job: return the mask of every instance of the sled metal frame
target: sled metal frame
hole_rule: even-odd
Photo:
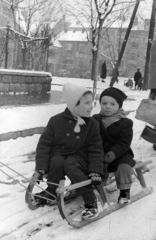
[[[38,195],[37,196],[43,199],[44,199],[48,200],[51,204],[52,205],[50,206],[55,205],[58,203],[58,198],[50,193],[51,192],[47,191],[40,186],[39,185],[37,182],[39,181],[38,179],[40,175],[39,174],[38,172],[35,172],[31,179],[30,179],[22,182],[29,182],[28,187],[26,189],[25,197],[25,201],[28,206],[31,210],[35,210],[40,207],[41,207],[40,205],[36,205],[35,202],[33,204],[32,197],[36,196],[35,195],[35,193],[33,193],[33,189],[35,186],[41,190],[47,192],[47,193],[55,198],[56,199],[52,200],[49,198]],[[76,192],[75,193],[71,193],[67,196],[65,193],[64,197],[64,201],[67,202],[71,200],[72,199],[76,198],[79,195]],[[48,183],[52,185],[56,185],[59,186],[59,184],[56,184],[51,182],[43,181],[46,183]],[[47,174],[46,174],[42,177],[46,179],[47,178]],[[44,182],[41,180],[40,180],[40,182]]]
[[[36,182],[38,181],[39,176],[40,176],[38,172],[35,172],[35,173],[31,179],[28,186],[26,190],[25,198],[25,202],[29,205],[27,206],[32,210],[34,210],[40,207],[32,203],[32,196],[36,195],[34,194],[32,194],[32,193],[34,186],[36,186],[42,190],[46,191],[40,187]],[[50,194],[47,190],[46,192],[49,194]],[[40,198],[47,199],[43,197],[42,197]]]
[[[67,213],[65,206],[64,196],[64,192],[72,191],[73,190],[92,184],[91,180],[88,180],[68,186],[65,186],[65,180],[61,180],[57,189],[58,199],[58,207],[61,215],[63,219],[66,219],[69,225],[74,226],[72,227],[80,228],[93,222],[115,211],[128,205],[130,204],[118,204],[118,203],[111,205],[106,191],[105,188],[102,183],[99,185],[95,187],[99,193],[101,197],[102,201],[103,209],[99,214],[99,215],[94,218],[85,220],[74,220],[73,216],[77,215],[76,214],[70,215]],[[134,171],[133,172],[136,177],[141,185],[142,189],[140,192],[136,194],[131,197],[131,202],[129,203],[132,203],[152,193],[153,192],[153,188],[148,188],[145,181],[142,170],[143,167],[153,162],[151,160],[140,163],[138,163],[133,167]]]

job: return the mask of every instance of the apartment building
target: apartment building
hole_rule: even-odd
[[[67,27],[59,34],[57,38],[61,45],[61,47],[52,51],[50,57],[53,63],[49,67],[54,75],[61,76],[75,77],[90,78],[91,69],[92,63],[92,46],[87,37],[91,37],[91,29],[86,27],[84,28],[77,23],[73,23]],[[137,68],[140,68],[142,73],[144,72],[145,59],[146,55],[148,32],[149,24],[149,20],[145,20],[145,26],[140,29],[134,27],[131,31],[125,50],[121,63],[119,70],[119,75],[132,78]],[[127,28],[112,28],[114,27],[108,29],[106,35],[106,29],[103,29],[104,34],[103,37],[100,57],[99,62],[99,75],[100,73],[101,66],[104,60],[107,60],[108,75],[111,75],[113,70],[112,65],[109,60],[113,60],[114,63],[118,59],[118,55],[123,41],[126,33]]]

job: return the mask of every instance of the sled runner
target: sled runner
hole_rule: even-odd
[[[99,214],[94,218],[85,220],[81,220],[80,215],[83,209],[80,205],[78,209],[78,210],[72,214],[71,213],[71,212],[66,209],[66,204],[67,200],[69,200],[73,199],[78,196],[76,193],[76,189],[83,187],[87,185],[92,184],[90,179],[79,183],[78,183],[67,186],[65,186],[65,182],[63,179],[59,184],[57,190],[57,197],[56,201],[51,204],[58,204],[58,207],[61,215],[63,219],[66,219],[69,224],[75,227],[80,228],[109,214],[121,208],[126,206],[126,203],[125,205],[116,203],[113,203],[110,201],[108,192],[106,190],[105,184],[101,183],[100,185],[95,186],[95,190],[98,196]],[[137,162],[133,169],[134,170],[133,172],[135,176],[138,180],[142,188],[140,192],[132,196],[131,197],[131,203],[140,199],[153,192],[153,188],[148,188],[145,181],[143,173],[144,173],[144,167],[153,162],[151,161],[147,161],[143,162]],[[34,190],[35,186],[39,188],[39,191],[42,191],[44,189],[37,183],[39,176],[40,175],[36,172],[30,181],[26,191],[25,200],[29,207],[29,208],[33,210],[39,207],[41,207],[35,204],[34,197],[35,195]]]
[[[59,186],[57,190],[58,198],[58,205],[60,213],[63,219],[66,219],[70,225],[71,225],[78,228],[82,227],[107,215],[121,208],[127,206],[125,205],[116,203],[116,204],[110,202],[109,199],[108,195],[102,183],[99,185],[95,187],[100,195],[101,201],[101,205],[99,213],[95,218],[84,220],[78,219],[80,220],[75,219],[74,217],[79,214],[75,212],[73,216],[67,213],[65,206],[64,197],[64,192],[70,191],[91,184],[91,180],[87,180],[83,182],[75,184],[68,186],[64,186],[64,180],[61,180]],[[153,192],[153,188],[148,188],[145,181],[143,174],[143,167],[147,165],[148,164],[152,163],[152,161],[147,161],[145,162],[137,163],[134,167],[134,174],[138,180],[142,188],[142,190],[138,193],[132,196],[131,197],[131,203],[136,201],[148,195]]]
[[[42,207],[45,205],[38,205],[36,202],[34,197],[36,193],[35,189],[36,187],[36,190],[42,192],[40,191],[46,190],[41,186],[40,186],[39,182],[42,183],[47,183],[46,179],[45,181],[39,180],[39,173],[37,172],[35,172],[31,179],[29,181],[28,188],[27,186],[25,197],[25,201],[28,205],[28,207],[32,210],[34,210],[42,206]],[[69,191],[67,195],[66,193],[64,196],[64,200],[66,201],[70,201],[68,200],[73,199],[77,197],[77,193],[74,191]],[[57,199],[56,196],[54,200],[53,200],[46,198],[43,197],[39,195],[36,195],[41,198],[46,199],[49,201],[49,205],[51,206],[57,203]],[[46,173],[43,177],[43,179],[45,179],[47,178],[47,174]],[[50,193],[46,191],[49,195]],[[58,183],[57,186],[59,186]],[[25,182],[27,181],[22,181]],[[52,182],[51,184],[53,184]]]

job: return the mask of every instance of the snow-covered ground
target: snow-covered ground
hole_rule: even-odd
[[[11,171],[0,164],[0,238],[4,240],[24,240],[28,239],[47,240],[53,239],[60,240],[80,240],[89,238],[91,240],[152,240],[156,239],[156,160],[156,151],[153,150],[152,145],[139,137],[145,125],[145,123],[135,119],[135,111],[129,113],[128,117],[134,121],[134,136],[132,146],[135,155],[135,159],[139,161],[152,160],[152,164],[148,166],[150,171],[145,173],[145,178],[148,186],[154,189],[153,193],[91,224],[80,229],[76,229],[68,225],[66,221],[62,219],[56,206],[40,208],[34,211],[30,211],[25,202],[25,189],[28,184],[21,182],[22,178],[16,173]],[[45,126],[51,116],[63,111],[65,107],[64,103],[57,105],[48,103],[40,105],[13,107],[0,107],[0,133],[4,133],[41,126]],[[35,167],[34,160],[34,152],[40,135],[35,135],[31,137],[21,138],[0,143],[0,161],[26,177],[32,176]],[[123,106],[125,110],[136,110],[141,100],[148,97],[149,91],[138,91],[131,90],[123,86],[123,81],[120,79],[119,83],[114,85],[124,91],[128,95],[128,99]],[[52,90],[62,90],[61,84],[68,81],[73,81],[77,84],[83,85],[92,88],[93,83],[91,80],[59,78],[53,76],[53,84],[60,85],[52,85]],[[106,80],[106,83],[98,82],[97,93],[101,93],[103,89],[109,86],[109,80]],[[93,110],[93,114],[99,112],[99,104],[97,100],[96,106]],[[21,185],[3,173],[4,172],[20,181]],[[132,193],[134,188],[139,190],[140,185],[135,182],[132,187]]]

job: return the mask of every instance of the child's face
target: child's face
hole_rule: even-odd
[[[111,116],[116,113],[119,109],[119,105],[115,99],[109,96],[103,96],[101,100],[101,104],[100,102],[101,108],[101,113],[106,116]]]
[[[81,97],[80,102],[80,104],[76,106],[75,107],[75,112],[78,116],[83,117],[90,117],[92,109],[93,109],[93,98],[92,94],[86,94],[86,95]]]

